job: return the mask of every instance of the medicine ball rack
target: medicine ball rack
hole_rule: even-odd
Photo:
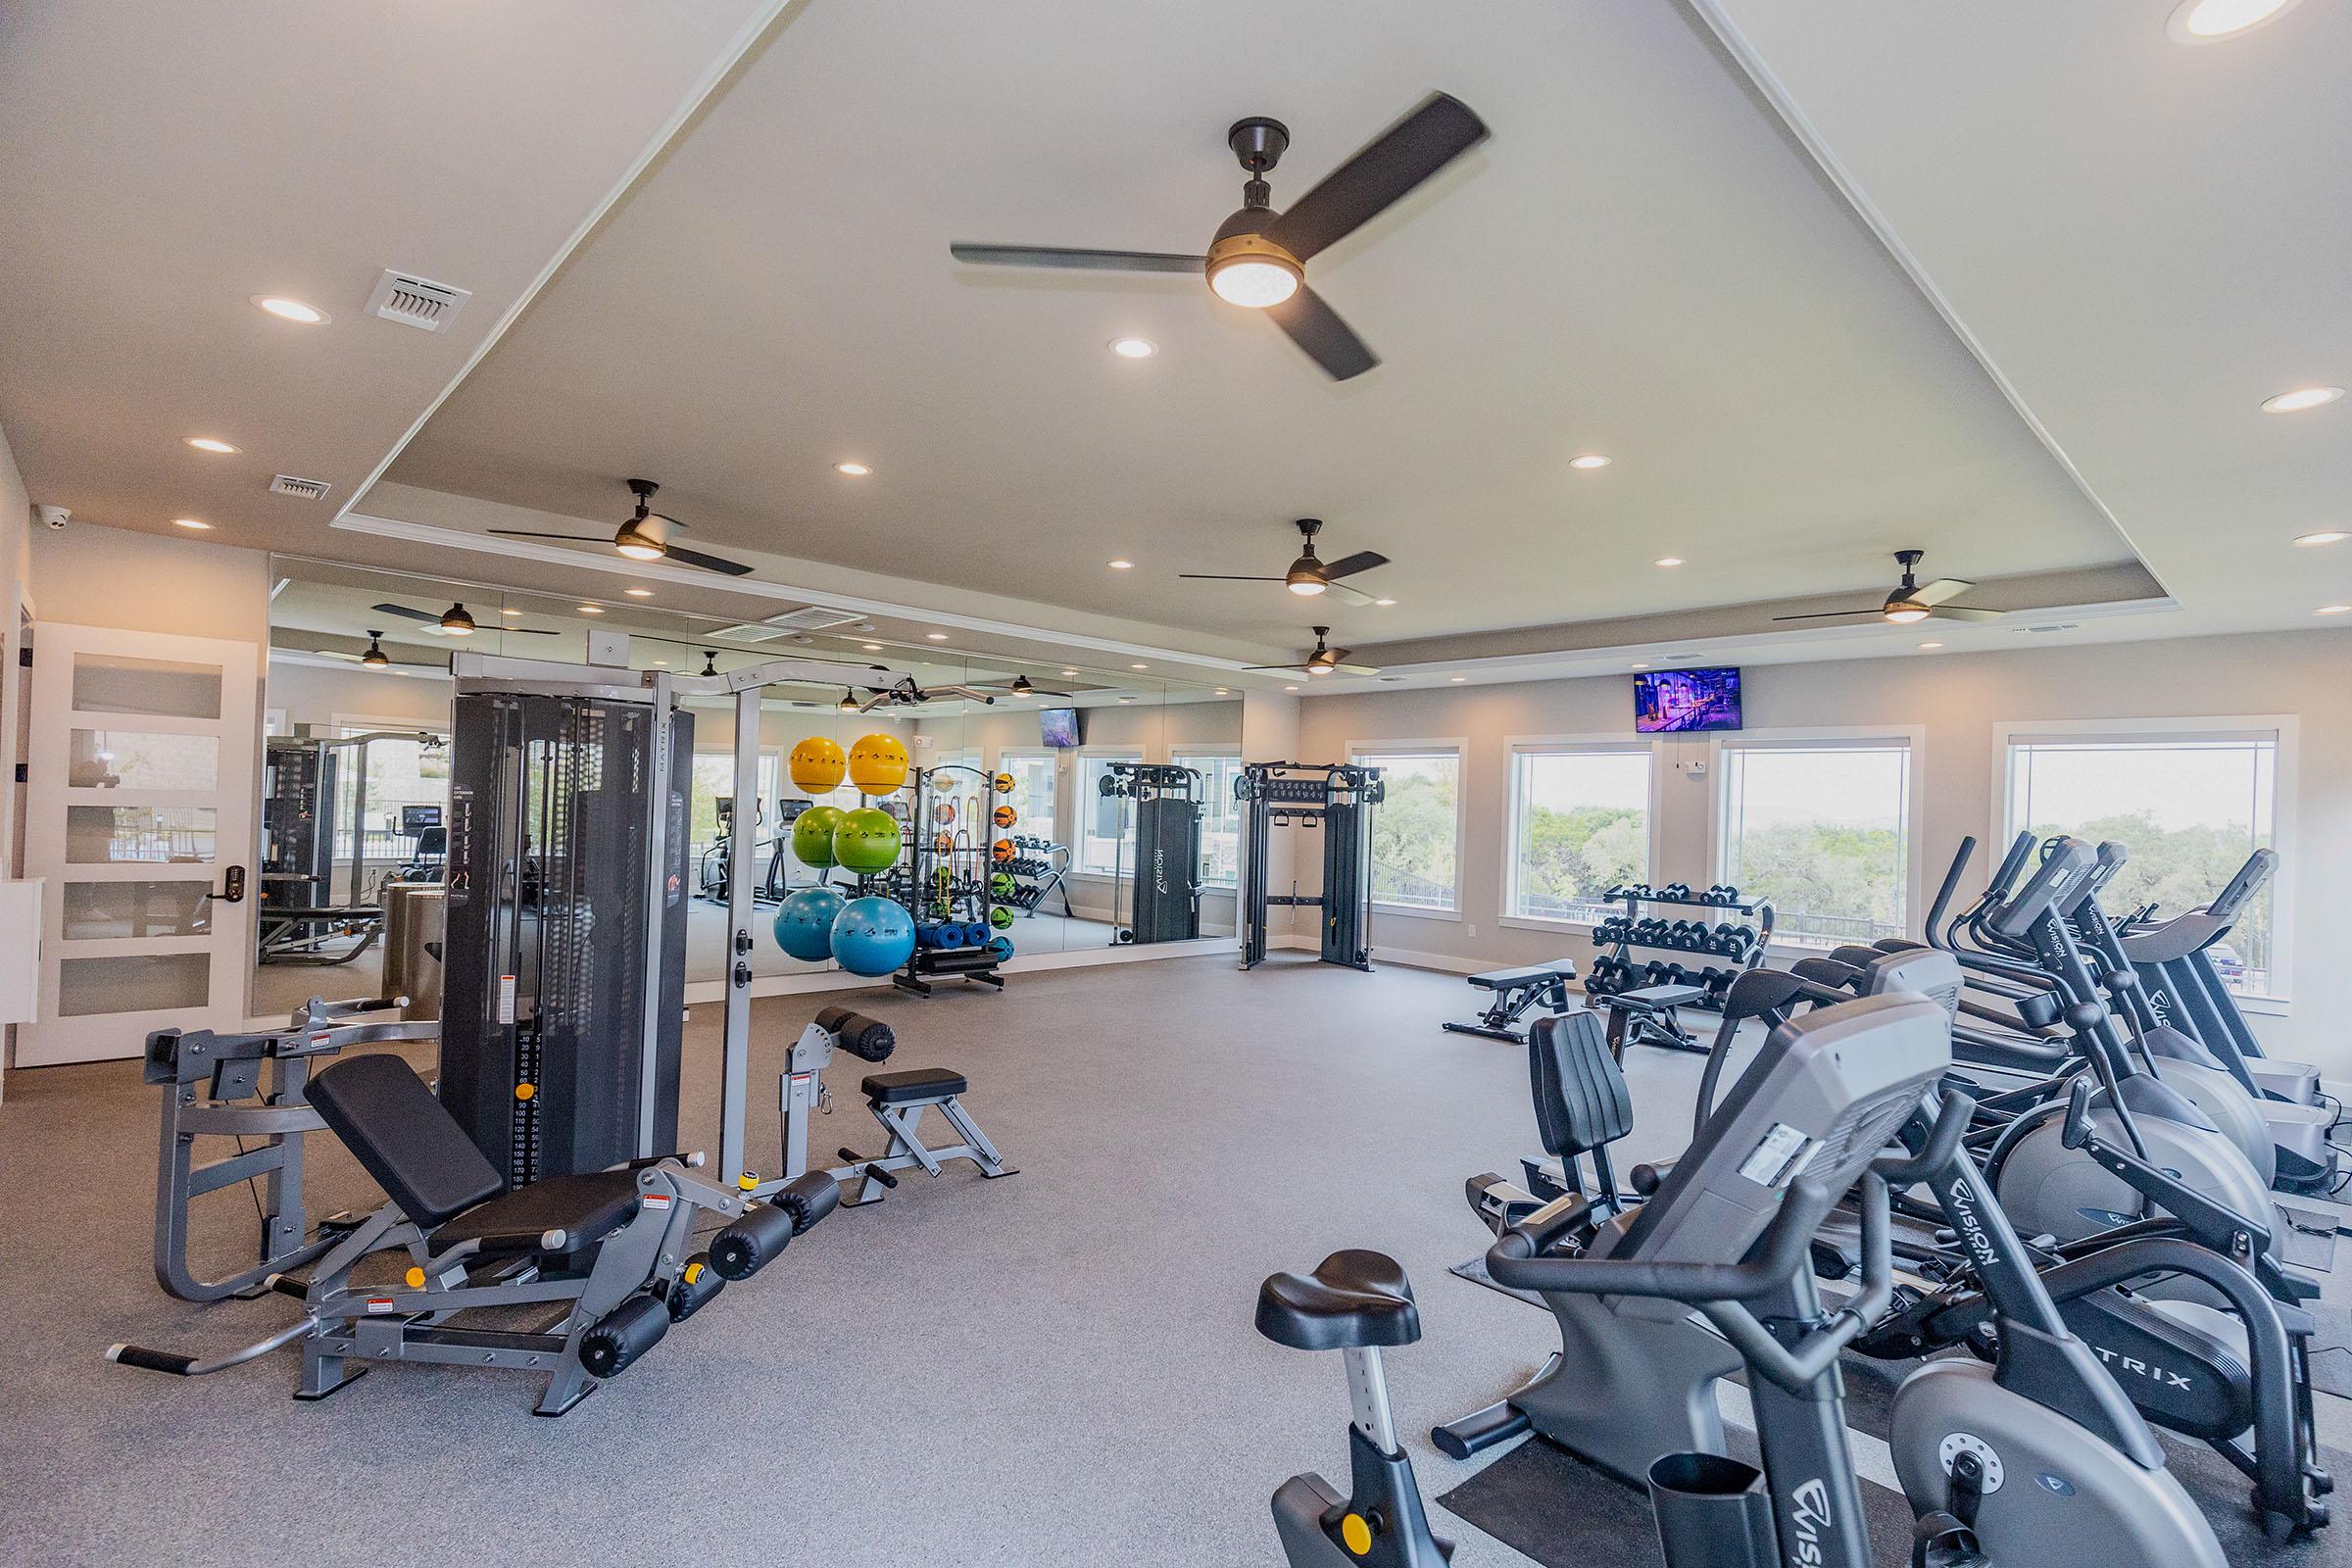
[[[990,938],[998,931],[993,910],[1004,902],[993,898],[993,847],[998,835],[990,820],[993,774],[957,762],[911,770],[912,800],[906,826],[907,878],[884,884],[890,897],[905,887],[907,906],[918,933],[954,919],[959,908]],[[934,980],[953,977],[1002,990],[1005,979],[997,970],[1004,959],[984,939],[981,945],[926,946],[919,940],[902,969],[892,976],[893,986],[927,998],[935,993]],[[961,773],[978,780],[976,792],[958,803],[951,792],[957,781],[943,776]],[[954,813],[945,821],[933,820],[941,804]],[[975,820],[963,823],[955,817],[968,811]],[[945,889],[934,887],[944,872]]]
[[[1743,899],[1737,888],[1719,886],[1696,895],[1684,883],[1653,891],[1645,884],[1612,887],[1602,898],[1624,904],[1624,913],[1607,917],[1593,927],[1594,942],[1607,950],[1595,958],[1584,982],[1587,998],[1605,1006],[1622,998],[1611,1030],[1613,1044],[1640,1043],[1703,1054],[1712,1048],[1681,1027],[1675,1009],[1686,1004],[1717,1010],[1737,976],[1763,964],[1777,918],[1770,899]],[[1633,956],[1635,950],[1703,956],[1733,960],[1729,968],[1715,963],[1696,967],[1655,957],[1637,964]],[[1678,919],[1642,915],[1643,906],[1704,909],[1717,918]],[[1723,918],[1734,914],[1754,918],[1755,926],[1730,924]]]
[[[1268,907],[1315,907],[1322,910],[1319,960],[1370,971],[1371,851],[1373,811],[1386,796],[1380,768],[1353,764],[1318,764],[1279,761],[1246,763],[1235,781],[1235,793],[1245,814],[1240,911],[1243,925],[1242,969],[1252,969],[1266,957]],[[1323,828],[1323,884],[1318,895],[1275,894],[1267,891],[1270,829],[1294,824]]]

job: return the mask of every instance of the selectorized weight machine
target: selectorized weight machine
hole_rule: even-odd
[[[1136,849],[1135,871],[1128,899],[1129,920],[1119,920],[1119,890],[1127,881],[1124,859],[1129,833],[1123,830],[1115,843],[1113,879],[1113,945],[1190,941],[1200,937],[1200,840],[1205,806],[1202,775],[1194,768],[1161,764],[1115,762],[1107,763],[1100,786],[1102,795],[1122,801],[1123,827],[1131,827]]]
[[[1246,763],[1235,782],[1236,796],[1244,810],[1244,856],[1240,906],[1243,929],[1242,969],[1251,969],[1264,960],[1267,950],[1267,910],[1271,907],[1316,907],[1322,911],[1319,960],[1370,971],[1371,845],[1373,810],[1385,796],[1380,768],[1353,764],[1312,764],[1283,761]],[[1298,824],[1323,828],[1322,885],[1317,895],[1276,894],[1268,890],[1269,830]]]

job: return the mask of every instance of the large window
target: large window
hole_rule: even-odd
[[[1458,742],[1398,744],[1392,747],[1358,747],[1351,751],[1351,760],[1382,769],[1386,798],[1373,816],[1372,899],[1377,906],[1400,912],[1451,914],[1458,908],[1458,863],[1461,823],[1461,750]]]
[[[1722,877],[1750,898],[1769,898],[1776,907],[1776,939],[1826,946],[1905,935],[1910,917],[1911,745],[1905,740],[1729,742],[1721,748]]]
[[[379,721],[337,714],[333,729],[338,738],[349,738],[387,730],[398,733],[369,742],[366,748],[365,856],[370,860],[402,861],[414,852],[415,840],[399,832],[402,806],[446,804],[449,797],[449,754],[444,737],[418,730],[415,725],[396,720]],[[337,754],[336,858],[349,859],[354,852],[354,808],[358,801],[359,748],[339,748]]]
[[[2007,742],[2006,838],[2029,829],[2043,839],[2063,832],[2093,842],[2119,840],[2130,853],[2124,866],[2100,897],[2114,917],[2153,905],[2160,918],[2201,906],[2222,889],[2257,848],[2280,849],[2280,724],[2278,720],[2227,721],[2211,725],[2073,726],[2061,734],[2011,730]],[[2277,890],[2268,884],[2248,903],[2235,927],[2210,953],[2230,989],[2253,997],[2282,997],[2285,992]]]
[[[1120,861],[1124,852],[1121,845],[1126,798],[1102,794],[1102,786],[1113,761],[1142,761],[1141,751],[1105,751],[1080,754],[1079,793],[1073,817],[1077,867],[1081,872],[1108,876],[1121,869]],[[1131,865],[1122,868],[1131,875]]]
[[[1231,888],[1238,886],[1241,818],[1233,787],[1243,767],[1241,759],[1235,755],[1178,753],[1171,759],[1175,765],[1196,769],[1201,774],[1203,802],[1199,874],[1204,886]]]
[[[1056,771],[1057,753],[1046,750],[1006,751],[1000,755],[998,769],[1011,776],[1015,786],[1004,799],[1017,814],[1011,834],[1055,842]]]
[[[734,755],[731,751],[723,753],[698,753],[693,756],[689,833],[693,852],[698,855],[719,840],[717,801],[735,796]],[[755,812],[747,803],[736,802],[733,808],[739,818],[758,822],[757,842],[773,836],[781,758],[774,752],[761,752],[759,759],[759,808]]]
[[[1648,880],[1651,856],[1651,749],[1647,746],[1592,747],[1523,743],[1513,745],[1510,805],[1512,853],[1506,898],[1506,913],[1521,919],[1594,922],[1615,909],[1600,897],[1616,885]]]

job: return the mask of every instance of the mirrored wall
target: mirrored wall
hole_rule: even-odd
[[[796,893],[821,885],[846,896],[889,891],[922,926],[968,925],[967,940],[1008,941],[1015,958],[1234,935],[1239,838],[1232,792],[1242,734],[1239,698],[1118,662],[1023,661],[954,646],[956,637],[866,621],[806,632],[667,611],[621,596],[599,602],[490,591],[468,583],[284,561],[272,604],[255,1012],[273,1016],[312,996],[431,995],[450,770],[451,653],[459,649],[584,666],[592,637],[625,637],[629,668],[722,673],[784,656],[837,663],[840,683],[769,687],[762,703],[757,780],[736,779],[733,702],[693,698],[687,980],[716,982],[723,976],[731,836],[752,833],[759,939],[750,960],[757,976],[830,971],[832,957],[792,957],[771,926]],[[897,821],[902,849],[885,871],[839,864],[827,824],[857,809],[882,809]],[[822,765],[874,735],[894,738],[909,762],[907,783],[870,796]],[[924,702],[879,702],[878,666],[912,679]]]

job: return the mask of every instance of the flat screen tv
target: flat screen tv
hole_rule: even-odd
[[[1740,729],[1742,722],[1740,669],[1734,666],[1640,673],[1636,685],[1637,731],[1641,733],[1678,733]]]
[[[1083,743],[1079,711],[1076,708],[1043,709],[1040,715],[1043,744],[1053,748],[1069,749],[1078,747]]]

